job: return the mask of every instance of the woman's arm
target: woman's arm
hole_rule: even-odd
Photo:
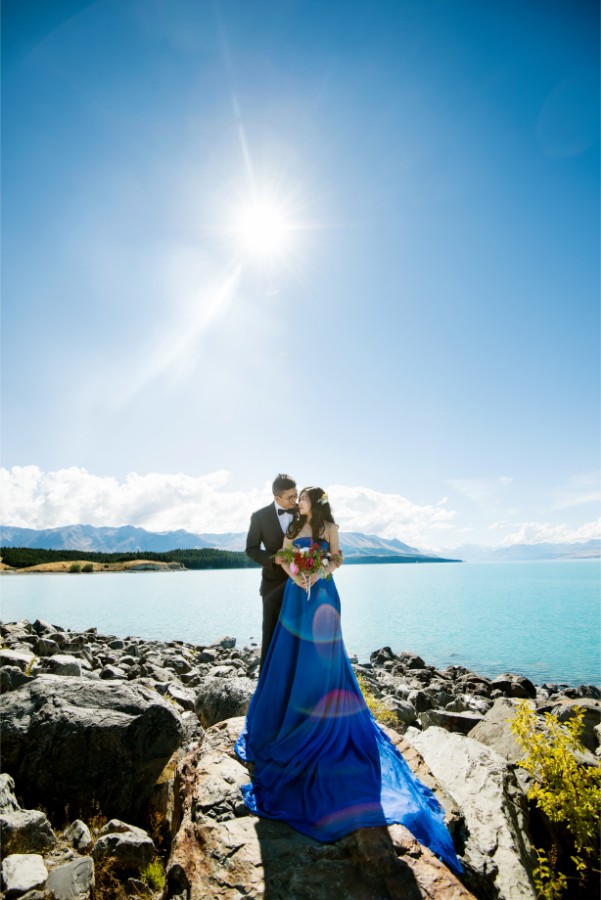
[[[328,540],[330,547],[331,559],[328,567],[331,574],[342,565],[342,555],[340,550],[339,533],[338,525],[334,523],[328,523],[328,526],[326,538]]]

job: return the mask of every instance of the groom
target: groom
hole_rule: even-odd
[[[262,668],[279,617],[288,574],[273,558],[282,547],[286,530],[292,520],[297,500],[296,482],[287,474],[278,474],[272,485],[274,502],[252,514],[246,545],[246,554],[253,560],[263,566],[260,592],[263,603],[262,644],[260,663]]]

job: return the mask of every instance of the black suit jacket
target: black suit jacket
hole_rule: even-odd
[[[282,567],[274,562],[273,557],[282,547],[284,540],[284,535],[274,503],[259,510],[252,514],[246,545],[246,554],[253,560],[262,565],[262,577],[260,589],[261,596],[265,596],[276,587],[283,585],[289,577]]]

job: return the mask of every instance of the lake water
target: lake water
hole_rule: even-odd
[[[347,650],[365,662],[373,650],[388,644],[394,651],[409,650],[420,654],[427,663],[440,667],[458,663],[489,677],[508,671],[526,675],[536,682],[601,683],[601,637],[600,618],[601,568],[597,560],[582,561],[490,564],[437,564],[344,566],[335,577],[342,600],[342,625]],[[3,621],[38,618],[75,630],[96,626],[100,633],[207,644],[227,634],[237,637],[239,647],[261,638],[261,603],[258,593],[259,569],[152,573],[3,575],[0,579],[0,611]]]

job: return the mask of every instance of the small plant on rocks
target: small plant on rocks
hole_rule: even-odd
[[[162,891],[165,885],[165,873],[163,865],[160,859],[156,858],[141,872],[141,879],[155,892]]]
[[[392,728],[397,728],[399,725],[399,719],[395,712],[387,707],[382,699],[376,697],[371,687],[362,675],[357,675],[357,681],[367,706],[374,717],[377,721]]]

